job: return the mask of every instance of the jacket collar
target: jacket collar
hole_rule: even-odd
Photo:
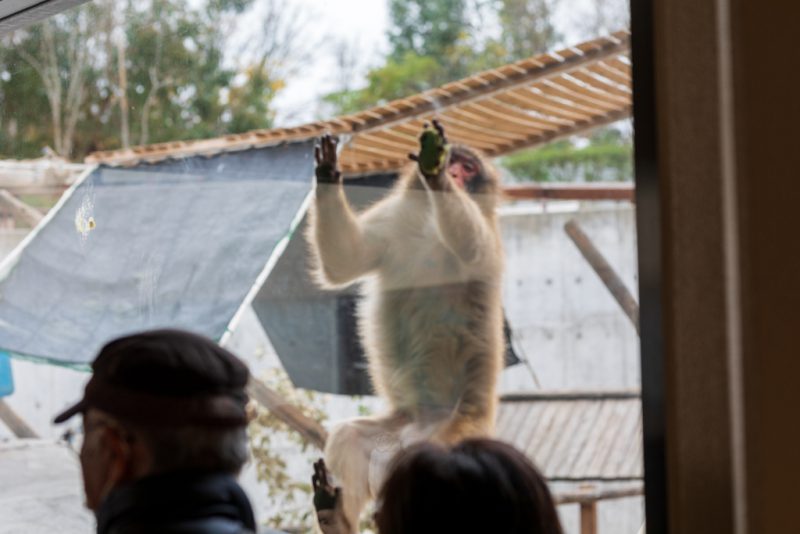
[[[112,526],[131,524],[163,524],[212,516],[225,517],[239,522],[254,533],[256,529],[253,512],[247,497],[232,475],[225,473],[178,472],[150,476],[116,488],[109,494],[97,510],[97,534],[109,533]]]

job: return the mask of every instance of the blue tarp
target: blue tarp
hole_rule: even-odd
[[[14,385],[9,355],[6,353],[0,352],[0,397],[11,395],[14,391]]]

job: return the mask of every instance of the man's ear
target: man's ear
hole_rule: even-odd
[[[112,426],[107,426],[102,429],[103,449],[109,456],[108,467],[109,479],[115,485],[120,482],[124,482],[130,479],[134,468],[134,461],[132,448],[130,438],[119,429]]]

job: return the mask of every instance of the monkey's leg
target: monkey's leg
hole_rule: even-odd
[[[335,478],[335,485],[342,488],[343,509],[348,522],[356,529],[360,515],[367,503],[375,497],[380,484],[385,476],[386,465],[399,447],[398,431],[409,420],[404,416],[399,414],[385,417],[367,418],[356,418],[339,424],[330,433],[325,450],[325,462]]]

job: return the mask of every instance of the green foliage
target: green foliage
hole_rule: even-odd
[[[389,8],[392,26],[389,32],[389,39],[392,49],[389,57],[396,61],[400,60],[410,53],[420,56],[439,58],[448,56],[453,46],[462,39],[467,23],[467,6],[465,0],[390,0]]]
[[[383,67],[375,69],[368,73],[368,86],[359,90],[335,92],[325,96],[323,100],[334,105],[338,113],[352,113],[380,103],[424,91],[432,87],[431,83],[439,69],[439,65],[434,58],[418,56],[412,52],[408,52],[399,60],[389,59]]]
[[[553,49],[561,39],[552,22],[552,15],[555,10],[556,0],[494,0],[495,7],[502,30],[498,39],[499,43],[506,52],[505,61],[509,62],[518,60]]]
[[[237,68],[224,63],[224,52],[237,15],[247,10],[254,0],[208,0],[200,4],[183,0],[120,1],[100,0],[70,10],[3,39],[0,51],[0,157],[39,157],[43,147],[49,145],[60,155],[79,160],[93,150],[118,148],[126,145],[204,138],[272,126],[274,115],[269,105],[284,83],[270,60],[270,53],[280,53],[284,63],[294,43],[282,43],[282,47],[253,49],[251,63]],[[270,0],[272,22],[280,24],[280,0]]]
[[[632,148],[631,144],[612,143],[605,140],[580,148],[575,147],[568,141],[559,141],[538,149],[521,152],[502,158],[501,165],[505,168],[517,179],[521,181],[552,182],[586,182],[609,181],[632,181]]]
[[[315,517],[312,510],[313,490],[310,483],[312,462],[319,457],[319,451],[308,451],[308,446],[299,434],[266,409],[259,407],[256,417],[249,425],[250,444],[258,479],[266,483],[268,499],[276,512],[265,521],[270,527],[282,530],[301,528],[303,532],[311,532]],[[313,392],[295,389],[283,369],[273,368],[261,379],[289,402],[300,408],[305,415],[321,423],[327,418],[319,397]],[[306,479],[298,480],[289,475],[286,460],[286,450],[296,451],[298,449],[307,452],[309,471]]]

